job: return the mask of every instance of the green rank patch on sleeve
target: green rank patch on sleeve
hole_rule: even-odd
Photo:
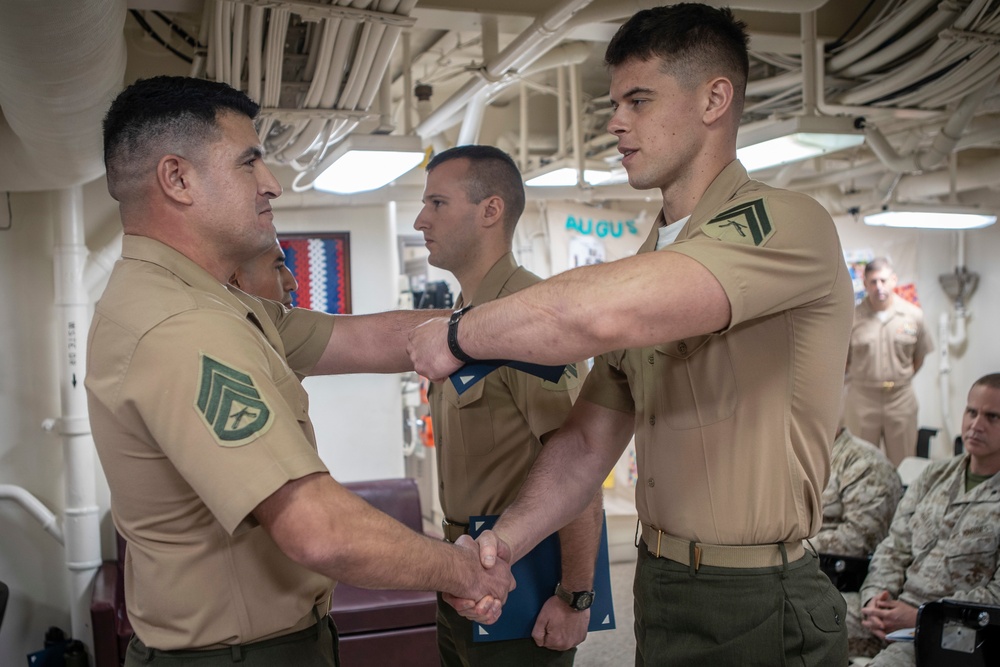
[[[250,443],[260,434],[266,432],[273,422],[273,412],[256,388],[251,376],[232,367],[202,352],[198,394],[195,407],[221,447],[238,447]]]
[[[728,209],[702,225],[701,228],[707,235],[723,241],[758,246],[764,245],[775,233],[763,199],[757,199]]]
[[[580,383],[580,378],[576,363],[571,363],[566,365],[562,375],[557,382],[551,382],[547,380],[542,380],[542,387],[551,391],[565,391],[574,389],[578,387]]]

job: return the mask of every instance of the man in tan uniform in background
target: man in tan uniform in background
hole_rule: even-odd
[[[450,380],[433,383],[429,391],[446,539],[454,540],[469,530],[469,516],[498,515],[512,501],[544,443],[563,423],[578,392],[583,364],[569,364],[558,384],[503,365],[459,394]],[[470,145],[449,149],[435,156],[428,164],[423,207],[413,226],[424,235],[431,265],[453,272],[462,287],[456,306],[461,311],[506,296],[541,280],[516,263],[511,250],[515,227],[525,206],[524,184],[517,166],[505,152],[491,146]],[[586,638],[592,599],[593,573],[601,527],[601,495],[597,494],[582,516],[560,531],[562,566],[561,590],[578,595],[576,607],[554,595],[543,605],[530,638],[483,643],[473,643],[473,625],[450,606],[439,601],[438,640],[443,666],[466,667],[521,665],[573,665],[575,646]]]
[[[318,455],[302,375],[356,372],[397,372],[412,367],[404,350],[407,331],[427,316],[417,310],[361,316],[334,316],[257,299],[226,285],[239,266],[263,253],[276,239],[270,202],[282,189],[265,165],[253,121],[260,107],[244,94],[220,83],[181,77],[159,77],[137,81],[114,100],[103,124],[109,193],[119,202],[124,235],[122,254],[96,307],[88,341],[88,405],[95,443],[109,484],[114,524],[128,543],[124,565],[126,607],[136,635],[129,644],[125,665],[175,665],[190,659],[205,667],[235,663],[329,667],[337,664],[336,631],[326,614],[336,578],[365,587],[437,590],[470,597],[503,596],[512,584],[509,571],[485,572],[469,537],[454,547],[418,534],[376,510],[334,481]]]
[[[845,409],[845,424],[855,435],[876,445],[881,444],[893,465],[898,466],[905,457],[914,455],[918,431],[917,420],[918,404],[910,381],[921,367],[925,357],[934,347],[925,325],[921,309],[894,294],[897,278],[887,258],[876,258],[865,266],[864,278],[867,295],[856,308],[847,367],[847,395]]]
[[[613,350],[597,358],[566,424],[544,447],[520,493],[491,531],[478,538],[485,563],[518,558],[547,534],[576,516],[589,502],[635,432],[638,471],[637,504],[641,533],[635,582],[636,665],[846,665],[845,602],[801,542],[818,532],[832,440],[838,423],[853,304],[851,283],[833,220],[812,198],[752,181],[734,155],[748,71],[746,27],[727,10],[689,3],[640,11],[621,27],[606,50],[613,113],[609,122],[633,188],[661,190],[663,211],[636,257],[574,269],[468,312],[456,325],[437,318],[411,332],[410,347],[417,370],[433,379],[447,376],[459,364],[448,345],[449,334],[467,357],[561,363]],[[476,616],[475,603],[454,601],[465,613]]]
[[[292,293],[298,289],[298,282],[285,263],[285,254],[276,238],[274,243],[264,252],[237,268],[229,280],[230,284],[251,295],[280,302],[288,308],[292,308]]]

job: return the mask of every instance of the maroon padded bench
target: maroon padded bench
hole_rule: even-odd
[[[401,664],[410,667],[437,667],[440,663],[436,640],[436,594],[429,592],[360,589],[340,582],[334,591],[330,614],[338,628],[342,667],[384,667],[388,664]],[[416,481],[408,478],[347,483],[343,485],[380,510],[417,532],[423,532],[420,500]],[[398,566],[406,567],[402,559]]]

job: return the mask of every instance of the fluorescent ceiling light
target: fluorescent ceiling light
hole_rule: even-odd
[[[578,170],[574,160],[563,158],[554,161],[525,175],[525,184],[532,187],[541,186],[576,186],[578,181]],[[584,181],[590,185],[608,184],[623,181],[608,166],[601,162],[592,160],[586,162],[584,166]]]
[[[997,216],[973,207],[949,206],[927,206],[896,204],[885,210],[863,217],[866,225],[905,228],[954,230],[983,228],[996,223]]]
[[[864,134],[855,124],[855,119],[843,117],[827,117],[801,116],[780,121],[749,125],[740,129],[737,142],[737,157],[748,171],[754,171],[815,157],[858,146],[864,142]]]
[[[386,135],[359,135],[351,134],[335,147],[318,168],[322,170],[313,183],[314,189],[337,194],[351,194],[378,189],[395,180],[421,163],[425,157],[420,138],[416,136]]]

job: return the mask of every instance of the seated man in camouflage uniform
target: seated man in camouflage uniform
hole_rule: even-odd
[[[871,554],[888,533],[890,524],[903,490],[899,475],[884,453],[872,444],[855,436],[845,427],[841,425],[832,448],[830,477],[822,496],[823,512],[823,523],[819,533],[810,540],[818,552],[843,556],[864,557]]]
[[[918,606],[933,599],[950,598],[986,604],[1000,604],[1000,580],[996,577],[1000,548],[1000,474],[1000,412],[1000,372],[979,378],[970,390],[961,428],[966,453],[949,459],[933,462],[907,490],[898,508],[888,536],[876,549],[860,595],[865,604],[859,614],[850,609],[848,624],[852,655],[870,654],[882,646],[871,666],[911,667],[916,663],[913,642],[884,643],[887,633],[916,626]]]

